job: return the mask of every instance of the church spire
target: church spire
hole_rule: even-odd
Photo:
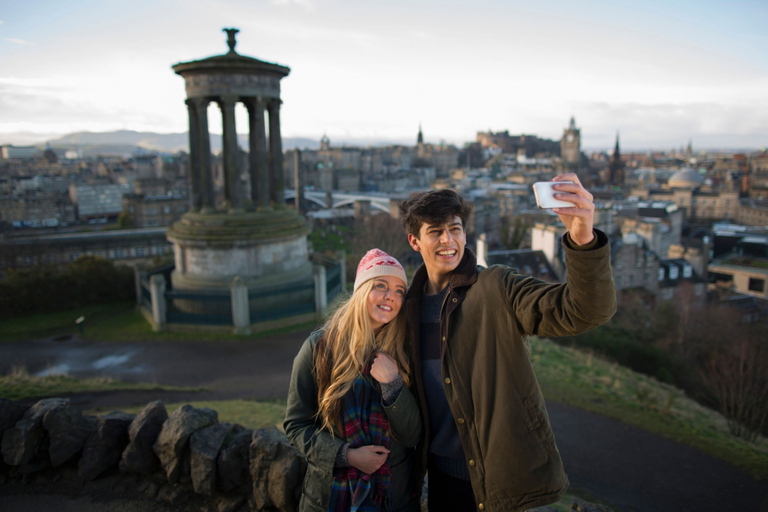
[[[417,143],[418,145],[422,145],[424,141],[423,140],[423,135],[422,130],[421,123],[419,123],[419,129],[417,139]]]
[[[610,184],[619,187],[623,184],[624,179],[623,172],[623,163],[621,159],[619,143],[619,132],[617,131],[615,147],[609,166],[610,180]]]

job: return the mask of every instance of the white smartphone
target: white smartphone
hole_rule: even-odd
[[[559,200],[554,198],[553,184],[573,183],[574,182],[563,181],[557,182],[554,181],[550,182],[537,182],[533,184],[534,195],[535,195],[537,206],[541,209],[564,208],[576,207],[576,204],[566,201]]]

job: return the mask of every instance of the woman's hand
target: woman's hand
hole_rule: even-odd
[[[349,448],[347,452],[347,462],[353,467],[367,474],[372,474],[378,470],[386,461],[390,450],[382,446],[368,445],[357,448]]]
[[[390,356],[380,351],[376,351],[374,360],[370,372],[372,377],[380,383],[389,383],[395,380],[399,374],[399,370],[396,361]]]

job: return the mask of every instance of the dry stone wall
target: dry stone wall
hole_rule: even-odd
[[[104,500],[127,500],[148,502],[146,510],[158,511],[160,504],[167,504],[166,510],[197,512],[296,511],[307,465],[304,456],[290,444],[286,436],[275,427],[252,430],[238,424],[220,423],[215,410],[184,405],[169,415],[162,400],[151,402],[136,416],[117,411],[98,416],[85,416],[66,399],[56,398],[43,399],[28,408],[0,397],[0,434],[2,438],[0,464],[0,488],[14,486],[28,489],[27,493],[45,492],[66,494],[72,497],[86,495]],[[574,499],[569,510],[576,512],[612,512],[610,508]],[[541,507],[530,512],[558,512],[554,507]],[[426,512],[426,499],[422,496],[422,509]]]
[[[99,416],[85,416],[66,399],[54,398],[41,400],[28,408],[0,397],[0,432],[2,436],[0,471],[0,485],[27,482],[33,479],[54,482],[64,481],[70,488],[87,494],[93,481],[109,480],[114,488],[120,488],[122,497],[162,501],[185,510],[207,512],[296,511],[307,462],[276,427],[252,430],[236,424],[220,423],[215,410],[184,405],[169,415],[162,401],[151,402],[137,415],[115,412]]]

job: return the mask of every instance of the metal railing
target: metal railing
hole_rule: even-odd
[[[153,275],[161,274],[165,277],[166,289],[163,295],[164,301],[165,323],[176,324],[215,325],[220,326],[233,325],[233,313],[232,294],[227,290],[173,290],[170,277],[175,265],[170,264],[145,273],[141,275],[137,299],[141,307],[153,312],[151,287],[150,282]],[[315,284],[311,282],[265,288],[248,292],[248,302],[250,323],[254,324],[316,312],[317,306]],[[342,263],[336,261],[329,269],[326,265],[325,284],[328,303],[342,292]]]
[[[165,293],[167,307],[166,314],[166,322],[171,323],[208,325],[232,325],[232,313],[231,294],[227,292],[215,291],[182,291],[170,290]]]

